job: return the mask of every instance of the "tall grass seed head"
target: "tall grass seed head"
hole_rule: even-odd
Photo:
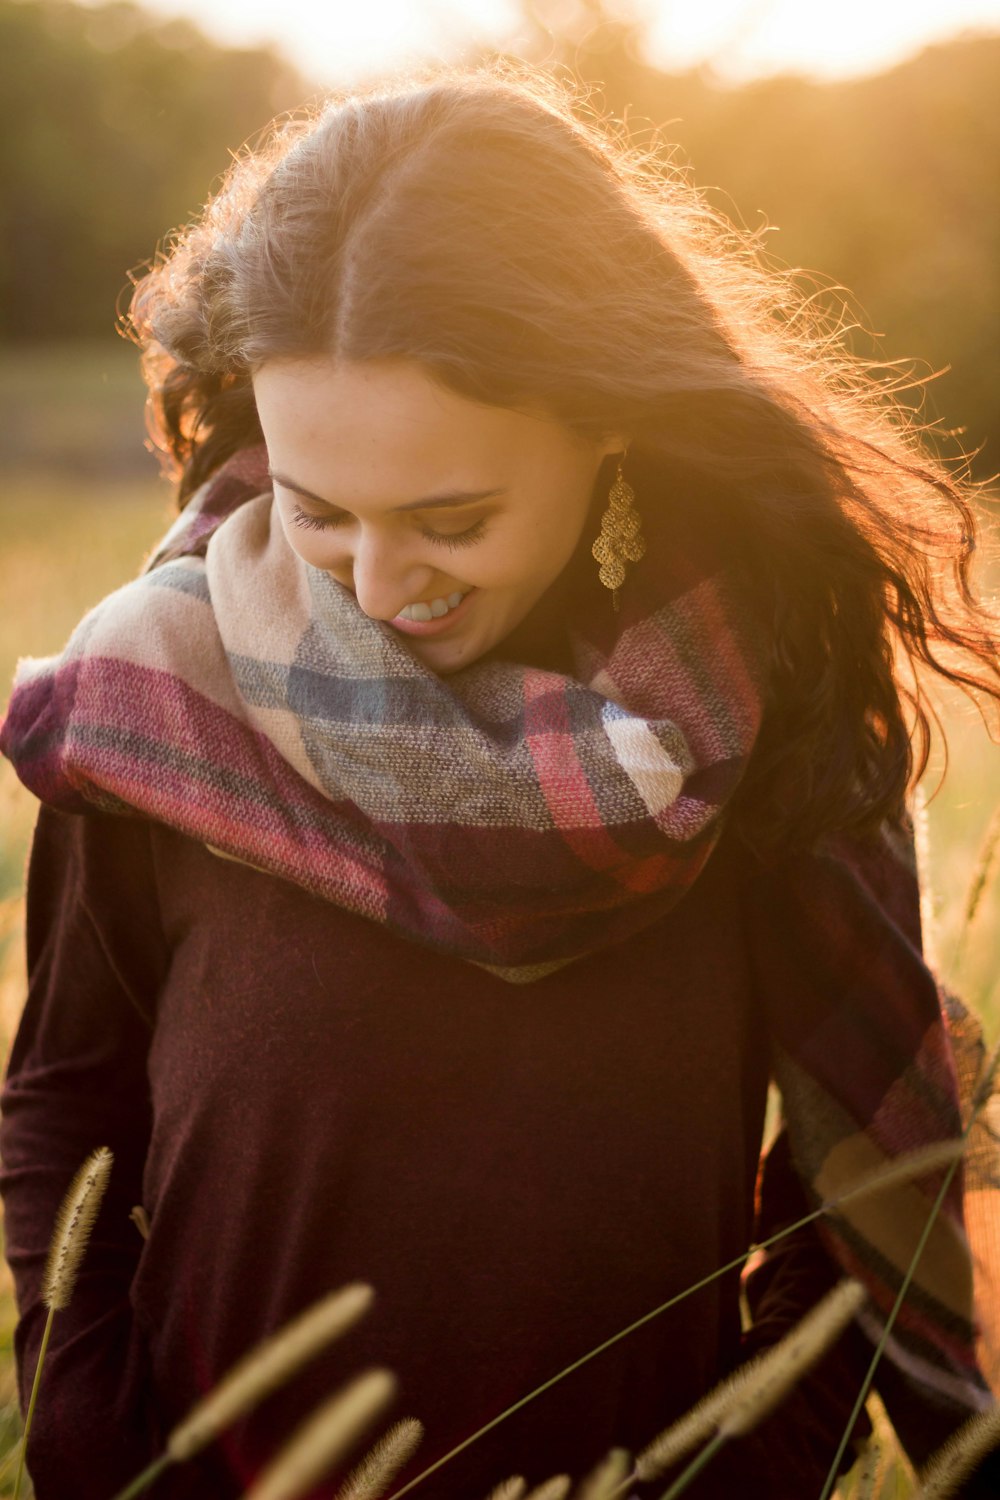
[[[43,1301],[50,1310],[57,1311],[66,1307],[71,1299],[80,1265],[109,1179],[114,1156],[108,1147],[99,1147],[89,1156],[78,1170],[60,1206],[48,1256],[43,1284]]]

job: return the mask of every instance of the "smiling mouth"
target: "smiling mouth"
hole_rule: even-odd
[[[448,630],[464,616],[477,593],[477,588],[464,591],[456,591],[440,600],[422,601],[405,607],[389,623],[401,633],[413,636],[428,636],[438,634]],[[433,609],[442,604],[446,607],[434,615]],[[456,597],[459,603],[453,605],[450,601]]]
[[[446,596],[405,606],[396,617],[412,621],[426,622],[446,616],[460,605],[469,590],[456,590]]]

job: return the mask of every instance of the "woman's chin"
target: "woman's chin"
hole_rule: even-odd
[[[474,638],[434,639],[424,639],[417,637],[408,637],[405,641],[406,646],[421,664],[439,675],[447,676],[471,665],[487,653],[489,647],[477,644]]]

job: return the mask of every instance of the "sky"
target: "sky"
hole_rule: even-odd
[[[650,60],[674,71],[708,63],[723,80],[736,83],[777,72],[794,71],[822,79],[881,71],[930,43],[969,28],[1000,31],[1000,0],[839,0],[834,6],[821,0],[631,0],[610,0],[639,13],[646,20]],[[329,86],[352,81],[415,58],[448,59],[471,43],[517,50],[521,15],[515,0],[279,0],[151,0],[148,8],[166,16],[187,16],[218,41],[239,46],[273,41],[316,83]],[[549,10],[574,9],[570,0],[550,0]]]

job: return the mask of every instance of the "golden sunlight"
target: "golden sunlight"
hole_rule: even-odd
[[[968,29],[1000,30],[1000,0],[952,0],[946,8],[937,0],[908,0],[907,4],[872,5],[870,0],[842,0],[836,7],[793,0],[703,0],[696,6],[674,4],[669,0],[605,0],[605,14],[633,16],[643,24],[649,58],[666,71],[706,65],[733,82],[789,70],[820,77],[839,77],[882,70],[932,42]],[[549,3],[521,4],[516,0],[372,0],[366,5],[335,0],[318,9],[311,0],[287,0],[278,8],[270,0],[156,0],[153,9],[165,15],[186,15],[218,40],[235,45],[275,42],[307,75],[328,86],[419,58],[451,58],[477,46],[501,47],[517,52],[527,33],[527,12],[558,27],[562,19],[584,11],[583,5]]]

